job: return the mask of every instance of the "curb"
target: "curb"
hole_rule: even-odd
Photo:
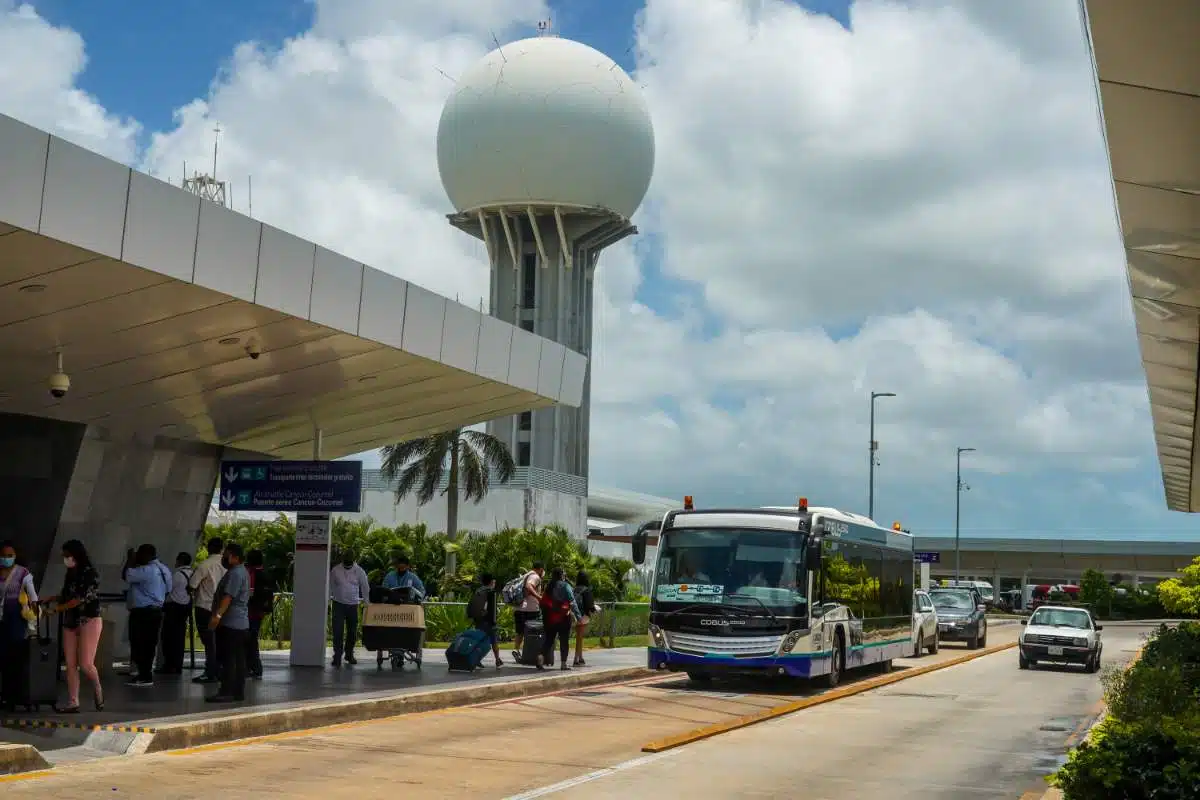
[[[330,702],[244,713],[184,722],[159,724],[146,730],[154,730],[144,752],[165,752],[267,736],[460,707],[502,700],[516,699],[558,691],[645,678],[655,674],[643,666],[605,669],[589,672],[533,678],[339,702]]]
[[[640,749],[646,753],[658,753],[762,722],[788,715],[802,710],[821,705],[968,662],[983,657],[1015,648],[1016,641],[979,650],[937,663],[911,668],[858,682],[749,715],[703,727],[648,743]]]
[[[5,776],[50,769],[50,765],[36,748],[31,745],[0,743],[0,780]]]
[[[7,718],[0,718],[0,727],[12,728],[43,729],[56,730],[60,729],[93,732],[106,732],[128,734],[151,734],[156,732],[154,728],[140,726],[116,724],[91,724],[39,719]]]

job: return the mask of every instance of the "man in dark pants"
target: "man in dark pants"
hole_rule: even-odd
[[[158,560],[155,546],[143,543],[136,551],[130,553],[124,572],[131,596],[132,606],[129,617],[129,632],[131,656],[135,671],[129,686],[144,687],[153,686],[153,669],[163,618],[163,606],[171,587],[172,577],[167,567]]]
[[[177,557],[175,570],[172,576],[172,587],[165,604],[161,638],[162,642],[163,661],[162,674],[169,675],[181,675],[183,671],[189,616],[193,607],[188,583],[192,576],[192,556],[186,552],[180,552]]]
[[[250,578],[243,564],[243,549],[238,543],[230,543],[225,546],[223,565],[227,571],[221,580],[214,595],[214,602],[209,627],[215,634],[217,651],[220,655],[220,686],[217,694],[206,698],[206,702],[221,703],[244,701],[247,672],[245,640],[249,632],[249,618]]]
[[[369,584],[367,574],[357,562],[355,552],[346,549],[341,555],[341,561],[331,569],[329,586],[332,604],[333,666],[340,667],[344,656],[347,663],[353,665],[357,663],[354,650],[357,639],[358,608],[369,600]]]
[[[215,644],[215,639],[211,624],[211,611],[215,601],[214,592],[225,572],[223,565],[224,542],[218,537],[213,537],[207,544],[208,557],[197,565],[189,582],[189,586],[193,593],[195,625],[205,652],[205,668],[203,674],[192,680],[198,683],[212,683],[218,681],[219,665],[219,658]]]

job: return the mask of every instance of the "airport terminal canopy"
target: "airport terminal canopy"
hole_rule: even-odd
[[[1198,363],[1200,355],[1200,68],[1196,40],[1200,25],[1200,2],[1187,0],[1086,0],[1084,7],[1097,76],[1139,340],[1150,396],[1155,434],[1168,507],[1180,511],[1200,511],[1200,487],[1196,483],[1196,414]]]
[[[95,425],[114,431],[201,441],[284,458],[310,458],[315,428],[323,430],[323,458],[336,458],[394,442],[554,404],[580,405],[588,360],[579,353],[107,159],[0,114],[0,411]],[[59,353],[71,388],[60,400],[48,391]]]

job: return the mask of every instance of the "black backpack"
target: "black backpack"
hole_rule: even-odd
[[[264,570],[258,572],[252,594],[248,604],[249,609],[267,616],[273,611],[275,591],[275,583]]]
[[[478,622],[483,620],[486,614],[489,589],[485,587],[481,587],[476,590],[467,606],[467,615],[470,620]]]
[[[576,598],[580,613],[585,616],[591,615],[595,609],[594,598],[590,586],[578,587]]]

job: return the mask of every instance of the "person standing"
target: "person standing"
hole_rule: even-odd
[[[344,656],[346,663],[353,665],[358,663],[353,651],[356,645],[359,607],[369,600],[369,583],[367,574],[357,562],[355,553],[348,549],[341,554],[341,562],[333,567],[330,576],[330,590],[332,605],[333,667],[340,667]]]
[[[587,666],[583,654],[584,639],[592,615],[598,611],[588,574],[581,569],[577,576],[575,584],[575,592],[576,604],[580,615],[575,622],[576,645],[573,665],[577,667]]]
[[[500,668],[503,664],[500,656],[498,644],[496,593],[496,580],[491,574],[484,572],[480,578],[480,585],[475,591],[468,605],[468,616],[476,628],[484,632],[488,637],[494,657],[496,668]]]
[[[246,567],[250,580],[251,592],[248,609],[249,627],[246,639],[247,674],[254,679],[261,679],[264,674],[259,645],[262,624],[265,617],[272,612],[276,587],[273,581],[265,570],[265,559],[262,550],[254,549],[246,554]]]
[[[224,576],[223,558],[224,542],[220,537],[213,537],[207,544],[208,557],[196,567],[188,585],[193,592],[195,623],[205,654],[205,666],[203,674],[193,680],[197,683],[212,683],[217,681],[219,676],[219,656],[215,646],[215,636],[210,625],[215,589]]]
[[[245,685],[247,672],[245,640],[249,630],[250,577],[243,563],[244,554],[241,545],[230,542],[225,548],[223,559],[224,573],[215,591],[208,628],[215,634],[215,645],[220,661],[220,684],[217,694],[205,698],[206,702],[217,703],[242,702],[245,698]]]
[[[68,702],[66,706],[55,708],[58,713],[68,714],[79,713],[80,671],[93,686],[95,709],[100,712],[104,707],[103,692],[98,671],[94,663],[103,627],[99,594],[100,578],[83,543],[73,538],[63,544],[62,553],[66,573],[60,594],[42,599],[42,604],[62,615],[63,637],[63,649],[66,665],[66,679],[68,690]]]
[[[542,594],[541,603],[545,633],[545,639],[542,657],[537,664],[537,669],[542,670],[551,659],[553,653],[555,640],[559,640],[560,658],[560,669],[564,671],[571,669],[566,660],[570,650],[570,637],[573,619],[578,619],[580,615],[571,586],[565,579],[564,570],[556,567],[552,573],[551,579]]]
[[[19,705],[29,704],[28,692],[30,680],[29,668],[30,660],[29,640],[30,618],[36,623],[36,605],[38,601],[31,572],[16,563],[17,555],[13,542],[0,542],[0,710],[11,712]]]
[[[123,571],[132,600],[132,606],[129,615],[131,659],[135,673],[127,685],[134,687],[153,687],[153,667],[162,626],[164,605],[172,584],[172,572],[158,559],[155,546],[147,543],[141,545],[127,562]]]
[[[162,637],[163,666],[161,673],[165,675],[182,675],[186,646],[188,619],[192,607],[189,583],[193,574],[191,555],[186,552],[181,552],[177,555],[172,580],[171,589],[165,602],[161,639]]]

